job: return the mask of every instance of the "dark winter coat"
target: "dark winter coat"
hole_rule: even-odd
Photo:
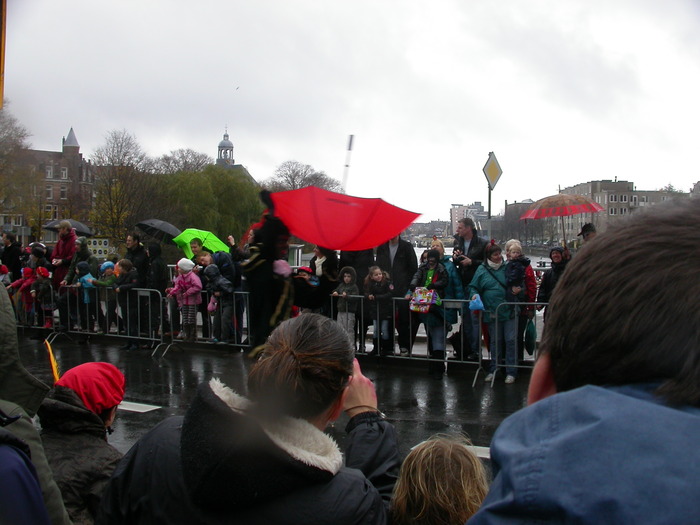
[[[32,457],[42,489],[45,503],[54,524],[69,524],[70,520],[64,507],[60,492],[54,481],[42,447],[40,438],[32,419],[49,389],[49,387],[30,374],[24,367],[19,358],[16,321],[12,305],[6,291],[0,286],[0,410],[10,416],[20,416],[17,420],[5,428],[30,446]]]
[[[396,296],[403,297],[409,289],[410,282],[417,270],[418,264],[416,255],[412,245],[407,240],[399,239],[397,251],[392,264],[390,256],[390,242],[383,244],[377,248],[376,264],[384,271],[388,272],[394,287]]]
[[[340,296],[337,301],[337,311],[339,312],[355,313],[360,299],[359,298],[341,297],[344,293],[349,296],[354,295],[356,296],[360,294],[359,289],[356,283],[356,271],[350,266],[344,266],[339,273],[339,283],[335,290]],[[344,281],[344,276],[346,273],[351,275],[351,281],[348,285]]]
[[[459,250],[473,261],[468,267],[459,266],[455,263],[461,275],[462,283],[465,288],[469,285],[479,266],[483,264],[485,256],[485,249],[488,243],[485,239],[479,237],[473,228],[473,236],[467,250],[465,250],[466,241],[460,235],[455,235],[455,240],[452,248]]]
[[[345,427],[348,434],[345,467],[339,449],[331,438],[303,419],[283,418],[272,424],[263,424],[252,415],[254,408],[250,401],[236,394],[218,380],[214,379],[200,387],[187,415],[165,420],[136,443],[121,462],[103,496],[98,520],[99,524],[266,524],[370,524],[387,522],[387,506],[400,465],[394,427],[374,413],[358,414]]]
[[[365,296],[368,300],[368,306],[371,318],[375,320],[387,320],[393,318],[393,307],[394,287],[390,279],[385,278],[383,281],[379,282],[369,279],[365,286]],[[369,300],[370,295],[374,296],[374,300]]]
[[[4,265],[6,265],[11,273],[12,279],[15,280],[20,278],[22,269],[21,262],[22,251],[21,244],[15,241],[8,246],[5,246],[0,259]]]
[[[139,287],[139,277],[136,269],[132,269],[131,271],[120,274],[117,278],[113,285],[115,292],[118,288],[120,290],[116,295],[118,303],[122,309],[129,307],[137,308],[137,297],[135,289]]]
[[[94,276],[97,276],[99,267],[97,259],[88,247],[87,244],[82,244],[79,249],[76,250],[72,258],[68,272],[65,278],[68,285],[75,284],[79,276],[77,270],[77,264],[81,262],[87,262],[89,266],[89,273]]]
[[[34,466],[30,459],[31,454],[28,446],[8,430],[0,427],[0,507],[2,515],[0,519],[1,523],[16,524],[49,525],[50,521],[47,511],[42,499],[41,488],[39,484]]]
[[[551,301],[551,296],[561,275],[563,274],[569,260],[564,258],[560,263],[556,264],[552,263],[551,268],[547,269],[543,274],[537,296],[537,302],[547,303]]]
[[[122,454],[107,443],[105,425],[99,416],[86,408],[77,394],[70,388],[56,386],[44,400],[38,412],[42,428],[41,435],[45,453],[62,494],[66,508],[75,525],[93,523],[102,493],[121,458]]]
[[[530,266],[530,259],[522,255],[517,259],[506,262],[505,276],[506,280],[506,302],[518,302],[522,299],[524,299],[524,293],[522,292],[518,295],[514,295],[511,288],[516,287],[525,288],[525,279],[527,266]]]
[[[220,273],[219,267],[215,264],[210,264],[203,270],[207,280],[207,290],[211,296],[216,292],[220,292],[219,301],[223,304],[233,304],[233,297],[234,287],[232,283]]]
[[[146,288],[153,289],[160,291],[163,296],[165,295],[165,290],[168,286],[170,281],[168,268],[161,256],[161,246],[157,243],[153,243],[148,246],[149,261],[146,282]]]
[[[222,251],[220,251],[212,254],[213,263],[218,267],[220,274],[232,284],[236,288],[240,287],[241,281],[240,267],[233,260],[229,253]]]
[[[131,261],[138,275],[138,287],[142,288],[146,286],[148,275],[148,265],[149,263],[145,248],[142,244],[139,243],[127,251],[124,258]]]

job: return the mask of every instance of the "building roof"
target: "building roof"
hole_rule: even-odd
[[[67,137],[63,145],[65,146],[74,147],[80,147],[72,127],[71,127]]]
[[[221,148],[234,148],[233,143],[229,140],[229,136],[226,132],[223,136],[223,140],[219,143],[218,147]]]

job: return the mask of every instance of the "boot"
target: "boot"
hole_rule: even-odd
[[[432,351],[431,358],[429,365],[429,370],[433,378],[440,381],[443,377],[445,364],[444,365],[445,351],[443,350]]]
[[[187,325],[185,328],[186,335],[185,337],[185,341],[190,342],[194,342],[196,339],[196,325]]]
[[[386,340],[382,339],[380,341],[380,355],[385,356],[394,356],[394,345],[391,339]]]

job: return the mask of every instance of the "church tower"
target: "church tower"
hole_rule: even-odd
[[[228,166],[230,167],[234,165],[233,150],[234,148],[233,143],[229,140],[229,136],[226,128],[223,136],[223,140],[219,142],[218,149],[218,155],[216,163],[218,165]]]

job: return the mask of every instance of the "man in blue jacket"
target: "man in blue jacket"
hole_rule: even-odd
[[[700,267],[688,255],[697,252],[697,232],[700,227],[700,205],[691,200],[656,206],[651,211],[629,217],[583,247],[557,285],[541,346],[542,351],[533,371],[526,408],[507,418],[498,429],[490,446],[495,477],[489,495],[470,523],[696,523],[700,514],[700,449],[697,445],[700,422]],[[648,231],[664,231],[664,236],[648,236]]]

